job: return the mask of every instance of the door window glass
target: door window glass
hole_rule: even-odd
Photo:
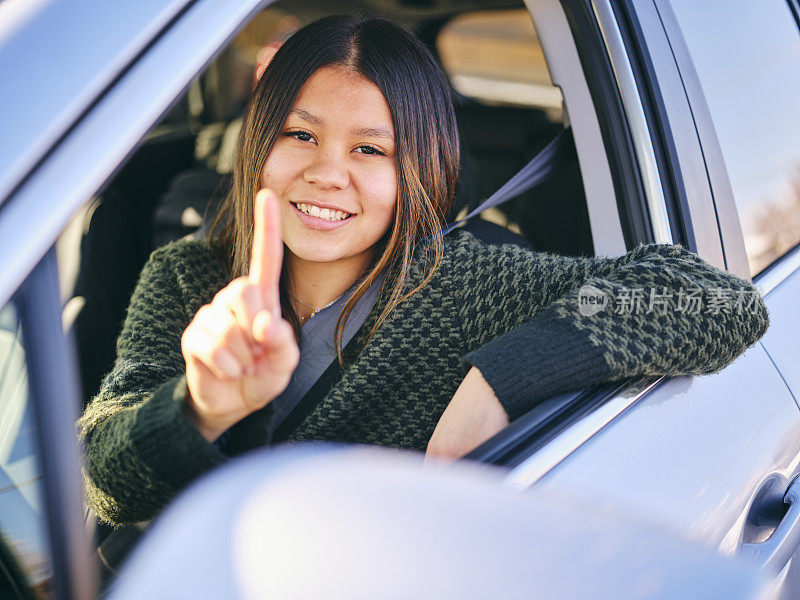
[[[800,32],[786,0],[706,0],[672,0],[671,3],[691,54],[711,113],[731,181],[742,227],[751,273],[753,277],[800,242],[800,93]]]
[[[37,442],[28,384],[28,377],[20,323],[14,304],[10,302],[0,308],[0,563],[0,591],[11,589],[12,593],[23,594],[22,588],[28,586],[36,598],[52,598],[52,565],[45,525],[42,498],[42,474],[38,461]]]

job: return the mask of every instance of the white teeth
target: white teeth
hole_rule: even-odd
[[[294,204],[300,211],[315,217],[335,222],[338,221],[343,220],[350,216],[349,214],[342,211],[328,209],[326,208],[320,209],[320,207],[303,203]]]

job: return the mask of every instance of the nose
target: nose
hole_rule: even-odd
[[[308,183],[316,185],[321,189],[343,189],[347,187],[349,183],[349,174],[341,159],[338,158],[330,153],[323,155],[318,155],[312,163],[308,165],[304,172],[304,180]]]

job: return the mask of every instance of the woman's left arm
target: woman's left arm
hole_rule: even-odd
[[[463,358],[465,365],[481,373],[464,381],[436,428],[449,434],[445,436],[434,434],[428,453],[451,456],[466,447],[451,449],[454,432],[467,429],[457,423],[470,420],[463,415],[465,409],[481,412],[494,424],[502,423],[495,413],[500,405],[508,419],[513,421],[541,400],[563,392],[577,390],[593,384],[646,375],[698,375],[715,373],[729,364],[765,333],[770,322],[764,301],[752,283],[712,266],[681,246],[662,244],[641,245],[618,259],[597,259],[598,271],[578,280],[562,283],[563,294],[539,309],[530,320],[471,351]],[[486,438],[464,436],[473,447],[500,430],[495,427]],[[531,290],[531,299],[540,296],[543,290]]]

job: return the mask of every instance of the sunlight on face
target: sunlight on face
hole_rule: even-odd
[[[302,87],[294,105],[263,168],[261,183],[275,192],[280,200],[283,238],[289,253],[297,259],[314,262],[367,261],[375,244],[386,232],[393,221],[397,196],[397,177],[395,161],[394,131],[390,109],[380,89],[363,76],[343,67],[326,67],[315,72]]]

